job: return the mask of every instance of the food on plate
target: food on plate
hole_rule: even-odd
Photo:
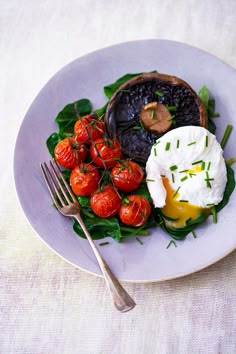
[[[81,163],[83,164],[78,165],[71,171],[70,176],[70,184],[73,191],[77,196],[88,196],[92,193],[98,189],[99,182],[100,178],[100,174],[98,170],[94,165],[86,163]]]
[[[104,137],[93,141],[90,148],[90,155],[94,164],[102,168],[106,168],[105,167],[109,168],[113,167],[122,156],[121,147],[119,141],[116,139],[108,139]]]
[[[62,166],[69,169],[73,168],[81,162],[85,160],[87,153],[85,146],[83,144],[79,144],[75,141],[74,137],[69,137],[64,139],[57,143],[55,147],[54,154],[56,162],[60,164]]]
[[[99,216],[103,218],[109,218],[115,215],[118,211],[121,205],[121,198],[118,192],[114,187],[110,185],[106,185],[106,186],[102,188],[102,190],[93,193],[90,200],[91,207],[94,213]]]
[[[151,206],[147,199],[141,196],[137,195],[129,195],[124,199],[123,204],[120,208],[119,211],[119,217],[121,221],[125,224],[134,226],[135,227],[141,226],[145,224],[149,217],[151,213]]]
[[[157,140],[153,146],[148,160],[146,165],[147,177],[147,185],[155,207],[160,208],[165,223],[168,228],[183,228],[189,223],[197,222],[198,219],[206,218],[210,213],[212,207],[218,204],[222,201],[227,180],[227,174],[225,162],[223,156],[223,151],[215,136],[206,129],[201,127],[191,126],[187,126],[172,130]]]
[[[155,141],[167,131],[171,129],[187,125],[194,125],[207,127],[207,113],[203,103],[192,88],[183,80],[174,76],[156,73],[146,73],[132,78],[121,85],[114,93],[110,99],[104,119],[108,133],[111,138],[117,138],[120,142],[122,147],[122,151],[125,157],[132,158],[137,161],[146,162],[150,153],[151,148]],[[148,112],[150,116],[149,121],[147,118]],[[152,121],[155,123],[152,129]],[[153,108],[147,107],[151,104]],[[167,115],[169,110],[169,116]]]
[[[138,164],[133,161],[129,160],[121,160],[120,162],[116,163],[116,165],[112,168],[111,173],[112,178],[115,185],[118,188],[122,191],[127,192],[131,192],[138,188],[144,177],[144,173],[142,169]]]
[[[80,118],[77,120],[74,126],[74,133],[76,137],[77,142],[90,145],[92,140],[94,140],[98,139],[104,135],[105,128],[104,124],[105,123],[100,120],[99,120],[97,115],[93,113]]]
[[[131,235],[147,235],[150,228],[161,227],[168,235],[177,240],[183,239],[211,214],[213,222],[217,222],[217,213],[227,204],[235,186],[234,172],[229,163],[234,162],[234,158],[228,159],[226,165],[222,156],[224,147],[232,130],[232,125],[227,127],[220,146],[217,142],[214,134],[216,126],[212,119],[220,115],[215,112],[214,100],[209,95],[208,89],[203,85],[198,94],[185,82],[173,76],[154,73],[147,74],[127,74],[111,84],[104,87],[104,91],[109,101],[102,107],[93,112],[91,102],[87,99],[81,99],[64,107],[57,115],[58,131],[51,134],[47,141],[47,147],[52,156],[62,167],[62,173],[69,183],[81,206],[81,213],[84,223],[94,239],[110,236],[119,241]],[[75,220],[73,228],[80,236],[85,237],[80,225]]]

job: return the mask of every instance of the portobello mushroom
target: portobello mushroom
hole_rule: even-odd
[[[104,120],[106,125],[107,133],[110,138],[117,138],[121,144],[123,155],[127,158],[131,158],[140,162],[146,162],[150,153],[152,146],[156,140],[168,131],[175,128],[188,125],[202,126],[207,128],[207,113],[203,104],[193,89],[183,80],[174,76],[156,73],[145,73],[131,79],[119,87],[119,88],[112,96],[107,107]]]

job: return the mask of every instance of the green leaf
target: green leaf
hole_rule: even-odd
[[[79,119],[78,118],[86,115],[91,113],[92,109],[92,105],[89,99],[81,99],[79,100],[74,102],[67,105],[60,111],[55,119],[58,125],[59,129],[59,134],[62,136],[68,134],[73,134],[73,130],[75,122]]]
[[[95,110],[95,112],[99,118],[100,117],[103,116],[105,114],[108,103],[108,101],[104,106],[99,109]]]
[[[51,156],[54,158],[54,150],[56,146],[62,139],[62,138],[59,134],[54,132],[55,133],[53,133],[47,138],[46,143],[48,150]]]
[[[208,108],[209,98],[209,92],[206,86],[204,84],[199,91],[198,94],[199,97],[203,103],[206,109]]]
[[[114,217],[110,218],[102,218],[98,217],[90,218],[85,215],[83,215],[83,220],[85,224],[93,239],[101,239],[107,237],[111,237],[117,241],[119,242],[121,241],[123,237],[121,233],[120,226],[117,218]],[[73,225],[73,228],[76,233],[80,236],[84,238],[86,238],[80,226],[76,220]]]
[[[143,74],[141,73],[138,73],[134,74],[127,74],[121,77],[115,81],[115,82],[104,87],[104,91],[105,95],[109,98],[111,98],[111,97],[118,88],[123,84],[134,77]]]
[[[220,210],[221,210],[226,206],[235,187],[235,180],[234,171],[230,166],[226,164],[227,174],[227,180],[226,187],[224,193],[223,199],[216,207],[217,214]]]
[[[183,239],[199,224],[206,220],[207,216],[204,212],[200,213],[199,217],[189,222],[186,226],[178,228],[171,228],[166,226],[162,216],[159,210],[160,209],[156,209],[157,213],[157,216],[159,220],[159,224],[163,231],[170,235],[173,238],[177,240],[179,240]]]

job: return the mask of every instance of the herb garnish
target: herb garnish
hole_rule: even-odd
[[[157,96],[161,97],[165,96],[164,95],[161,91],[157,90],[156,89],[155,93]]]
[[[104,243],[99,243],[99,246],[104,246],[110,244],[109,242],[102,242]]]
[[[141,245],[143,245],[143,242],[137,237],[136,236],[136,241]]]
[[[177,143],[176,148],[179,148],[180,142],[180,140],[177,140]]]
[[[175,247],[176,249],[177,247],[177,246],[174,240],[171,240],[167,246],[166,249],[168,249],[171,245],[172,243]]]
[[[202,163],[203,160],[198,160],[200,161],[193,162],[192,165],[194,165]]]
[[[213,223],[215,223],[216,225],[217,221],[217,212],[215,206],[212,208],[212,217]]]
[[[186,145],[189,146],[196,144],[196,141],[194,141],[188,144]]]
[[[172,165],[171,167],[170,165],[170,170],[173,171],[179,168],[178,167],[177,165]]]
[[[179,186],[175,192],[173,196],[173,198],[176,196],[181,187]]]
[[[220,144],[223,150],[227,142],[232,131],[233,127],[232,125],[227,125],[227,126],[224,133],[223,137]]]
[[[182,182],[186,180],[187,179],[189,178],[186,176],[185,176],[179,180],[181,180],[181,182]]]
[[[165,151],[169,151],[171,143],[169,142],[167,142],[165,147]]]

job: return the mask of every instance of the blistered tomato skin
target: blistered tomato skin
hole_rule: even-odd
[[[91,145],[92,141],[102,137],[104,134],[105,130],[105,126],[103,122],[97,119],[96,119],[94,115],[87,115],[77,120],[77,121],[74,126],[74,133],[76,137],[76,141],[84,144]]]
[[[92,209],[95,214],[103,218],[108,218],[114,216],[118,211],[120,207],[121,203],[121,199],[117,191],[113,186],[109,185],[108,185],[104,187],[102,191],[93,193],[90,199],[90,204]]]
[[[114,183],[120,190],[127,192],[131,192],[138,188],[144,176],[144,173],[141,167],[136,163],[132,161],[128,160],[126,161],[122,161],[118,163],[112,168],[111,173]]]
[[[73,168],[80,163],[85,160],[87,154],[85,145],[76,143],[75,139],[73,137],[69,137],[60,141],[56,146],[54,150],[54,156],[57,163],[66,168],[71,169]]]
[[[121,145],[117,139],[112,139],[114,140],[100,138],[94,141],[90,148],[90,155],[95,165],[96,165],[102,168],[110,168],[116,165],[117,163],[117,159],[121,159],[122,157]]]
[[[136,227],[139,227],[145,224],[149,217],[151,212],[151,208],[150,204],[147,199],[141,196],[137,195],[131,195],[127,197],[126,196],[125,204],[127,205],[121,205],[120,209],[119,210],[119,217],[120,219],[124,224]]]
[[[72,191],[78,196],[88,196],[92,193],[98,189],[99,179],[100,181],[100,176],[99,172],[97,168],[91,164],[82,163],[81,165],[75,167],[72,171],[70,177],[70,184],[72,188]]]

